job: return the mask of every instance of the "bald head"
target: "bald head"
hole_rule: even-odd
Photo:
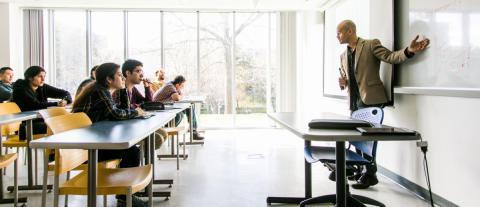
[[[345,20],[341,22],[338,26],[340,28],[344,31],[347,31],[351,30],[353,34],[356,34],[356,27],[355,23],[351,20]]]
[[[340,44],[352,44],[356,41],[357,37],[356,32],[356,27],[355,23],[351,20],[345,20],[338,24],[337,29],[337,40],[338,38]]]

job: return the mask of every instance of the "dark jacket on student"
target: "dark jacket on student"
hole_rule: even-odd
[[[36,91],[33,91],[29,85],[28,81],[20,79],[13,84],[13,88],[12,101],[18,105],[22,111],[27,111],[45,109],[45,108],[58,105],[58,101],[52,102],[48,102],[47,98],[52,98],[63,99],[70,103],[72,102],[72,98],[69,92],[49,85],[44,83],[43,86],[39,86]]]
[[[10,100],[12,95],[13,89],[11,84],[7,84],[2,81],[0,81],[0,102],[8,101]]]
[[[71,103],[72,99],[68,91],[53,87],[47,84],[43,84],[43,86],[39,86],[36,91],[33,91],[29,85],[28,81],[20,79],[13,84],[13,88],[12,101],[16,103],[22,111],[28,111],[44,109],[48,107],[54,106],[58,106],[58,101],[54,102],[48,102],[47,98],[52,98],[63,99],[67,101],[67,103]],[[46,125],[43,121],[43,119],[36,119],[32,121],[33,129],[33,134],[42,134],[46,133]],[[20,140],[24,140],[26,137],[26,122],[22,122],[19,132],[19,136]]]
[[[106,120],[122,120],[134,118],[138,115],[137,111],[130,109],[125,109],[119,108],[117,104],[114,101],[108,89],[98,84],[95,84],[89,94],[85,94],[86,100],[84,103],[80,103],[79,105],[72,109],[72,112],[85,112],[93,122],[96,122]]]

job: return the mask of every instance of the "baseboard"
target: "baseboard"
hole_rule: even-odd
[[[401,186],[405,188],[413,193],[417,196],[426,201],[429,203],[430,202],[430,198],[428,189],[426,189],[395,173],[381,166],[377,165],[378,169],[378,173],[379,173],[396,183]],[[432,192],[433,199],[435,204],[442,207],[456,207],[460,206]]]

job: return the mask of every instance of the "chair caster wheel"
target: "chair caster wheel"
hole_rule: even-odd
[[[171,184],[167,187],[172,188],[172,184]]]
[[[167,197],[166,196],[165,201],[168,201],[169,199],[169,197]]]

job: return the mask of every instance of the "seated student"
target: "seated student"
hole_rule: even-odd
[[[125,80],[120,69],[120,66],[114,63],[104,63],[99,66],[96,71],[96,80],[85,87],[77,97],[73,105],[72,112],[85,112],[93,122],[97,122],[107,120],[119,120],[132,119],[139,115],[143,115],[144,113],[140,108],[132,109],[129,108],[125,109],[119,108],[117,104],[113,101],[112,95],[114,91],[125,88],[124,80]],[[112,159],[121,159],[120,168],[136,167],[140,165],[140,149],[136,146],[132,146],[131,148],[123,150],[98,150],[98,161],[102,161]],[[142,206],[147,206],[147,203],[136,197],[133,197],[133,206],[137,207]],[[126,204],[125,195],[117,195],[118,204],[121,206]]]
[[[11,98],[13,90],[12,85],[13,78],[14,72],[13,74],[13,69],[9,67],[3,67],[1,68],[0,69],[0,103],[2,102],[9,101]]]
[[[151,102],[153,98],[152,97],[153,92],[152,91],[150,82],[146,79],[144,79],[143,68],[143,64],[139,61],[130,59],[125,61],[122,66],[122,73],[125,78],[125,89],[121,89],[114,91],[113,98],[120,108],[127,109],[135,109],[139,107],[142,103],[147,102]],[[155,148],[158,149],[167,137],[167,133],[163,129],[159,129],[156,134],[161,135],[155,137]],[[135,86],[141,83],[142,81],[145,92],[145,96],[142,95]]]
[[[122,105],[124,109],[129,107],[134,109],[138,107],[143,103],[152,101],[152,95],[153,93],[151,89],[151,83],[146,79],[144,79],[143,68],[143,64],[139,61],[130,59],[126,60],[122,66],[122,73],[125,78],[125,89],[117,90],[113,95],[114,100],[118,103],[126,104],[128,102],[130,106],[127,107]],[[144,87],[145,91],[145,97],[140,92],[135,86],[143,82]],[[127,100],[119,100],[121,96],[129,99]]]
[[[82,81],[79,86],[75,94],[75,97],[79,95],[81,91],[87,84],[92,82],[95,81],[95,72],[98,67],[98,65],[97,65],[93,67],[92,67],[90,71],[90,77]]]
[[[155,92],[157,91],[165,85],[165,72],[163,68],[159,69],[160,70],[155,71],[155,75],[156,79],[152,84],[152,91]]]
[[[153,98],[155,102],[156,101],[165,102],[178,101],[182,100],[183,96],[182,90],[186,81],[186,80],[182,75],[175,77],[176,78],[172,81],[168,83],[161,89],[155,93]],[[193,131],[193,139],[198,140],[202,140],[205,138],[199,134],[197,130],[197,125],[196,116],[194,112],[191,120],[190,121],[190,117],[187,115],[190,114],[190,109],[188,109],[183,112],[189,117],[189,118],[188,122],[192,121]],[[176,120],[176,125],[178,125],[181,121],[182,116],[180,115],[176,115],[178,116],[174,119]]]
[[[44,83],[46,72],[41,66],[31,66],[25,71],[24,76],[25,79],[18,79],[13,85],[12,101],[16,103],[22,111],[28,111],[44,109],[48,107],[57,106],[62,107],[72,102],[72,99],[69,92],[49,85]],[[32,121],[33,127],[33,134],[45,134],[47,130],[47,126],[43,121],[43,119],[36,119]],[[20,140],[25,140],[26,136],[26,122],[22,122],[19,132],[19,136]],[[59,101],[49,102],[48,98],[62,99]]]

